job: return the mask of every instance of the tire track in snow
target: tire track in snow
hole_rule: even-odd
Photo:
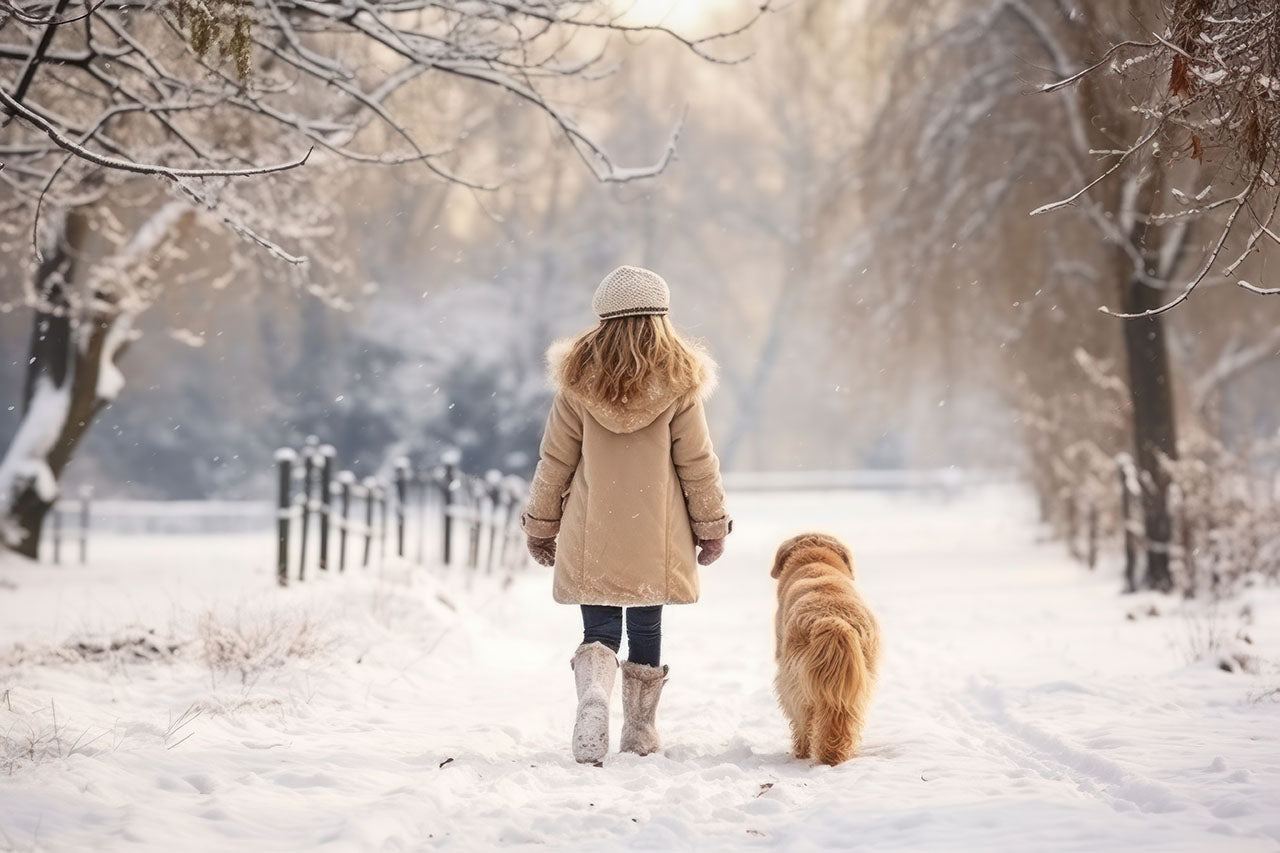
[[[1189,811],[1201,813],[1209,825],[1216,825],[1226,834],[1245,837],[1249,835],[1213,814],[1203,805],[1178,794],[1172,789],[1096,753],[1073,745],[1063,738],[1036,725],[1017,718],[1007,707],[1004,689],[993,683],[982,683],[975,677],[969,677],[961,698],[950,697],[941,706],[960,729],[964,730],[1021,768],[1032,772],[1050,782],[1066,783],[1120,813],[1137,812],[1152,815]]]

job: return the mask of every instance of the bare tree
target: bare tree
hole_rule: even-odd
[[[22,423],[0,466],[0,513],[5,543],[30,557],[37,553],[42,518],[56,496],[58,477],[97,411],[113,399],[124,380],[114,360],[133,337],[137,315],[149,306],[174,266],[192,266],[191,250],[174,237],[179,229],[213,224],[277,260],[295,284],[328,301],[341,303],[328,240],[325,211],[291,174],[317,178],[342,165],[418,165],[444,180],[481,192],[502,179],[462,173],[476,107],[498,96],[525,104],[547,118],[599,180],[623,183],[659,174],[673,156],[675,133],[654,162],[636,168],[619,167],[599,140],[562,106],[570,85],[591,83],[609,70],[609,36],[660,33],[710,61],[733,61],[713,54],[719,44],[751,26],[767,9],[758,7],[740,27],[692,40],[663,27],[624,23],[606,2],[463,0],[377,0],[356,6],[326,0],[85,2],[41,0],[19,6],[0,0],[0,95],[0,235],[8,238],[0,251],[31,274],[17,298],[35,310]],[[227,258],[199,257],[202,266],[217,265],[203,283],[258,275],[244,252],[224,248]],[[177,214],[153,181],[199,216]]]
[[[1108,57],[1119,43],[1149,41],[1151,32],[1162,32],[1163,5],[1155,0],[1127,0],[1121,3],[1044,0],[972,0],[968,2],[885,7],[878,20],[901,33],[887,61],[894,70],[865,155],[870,198],[889,200],[875,211],[887,251],[881,260],[898,278],[922,283],[899,297],[906,309],[936,275],[983,282],[984,288],[957,295],[940,288],[925,294],[937,314],[940,299],[958,315],[1024,342],[1038,312],[1057,317],[1059,329],[1093,328],[1080,309],[1102,304],[1123,317],[1120,338],[1130,399],[1130,429],[1142,486],[1142,506],[1148,548],[1146,586],[1170,589],[1169,554],[1171,527],[1166,460],[1178,457],[1173,382],[1163,309],[1189,267],[1206,264],[1194,255],[1204,224],[1225,213],[1227,229],[1234,214],[1222,203],[1188,217],[1179,199],[1203,197],[1202,190],[1174,191],[1177,186],[1206,187],[1216,175],[1190,145],[1155,144],[1166,126],[1152,108],[1165,81],[1079,75],[1080,69]],[[1064,215],[1050,220],[1025,217],[1029,209],[1061,209]],[[1017,306],[1021,316],[1012,322],[1000,320],[999,306]],[[1039,77],[1050,96],[1033,95],[1027,77]],[[1024,359],[1036,349],[1015,347]],[[1104,356],[1109,350],[1088,346],[1088,351]],[[1072,78],[1074,86],[1052,85]]]
[[[1276,4],[1238,0],[1176,0],[1134,11],[1133,21],[1147,30],[1125,39],[1119,30],[1107,30],[1115,41],[1104,49],[1090,45],[1090,65],[1042,88],[1045,94],[1075,89],[1077,138],[1090,141],[1103,160],[1090,179],[1065,198],[1034,209],[1033,215],[1077,206],[1088,209],[1103,234],[1133,259],[1118,311],[1105,306],[1102,311],[1123,318],[1137,457],[1143,489],[1144,520],[1149,543],[1147,585],[1168,590],[1174,582],[1169,570],[1172,528],[1169,509],[1169,465],[1177,456],[1166,327],[1159,316],[1183,303],[1204,283],[1232,282],[1258,295],[1280,293],[1280,288],[1259,287],[1242,277],[1241,268],[1263,242],[1280,243],[1272,226],[1279,201],[1275,173],[1280,157],[1280,19]],[[1192,390],[1199,410],[1208,387],[1276,351],[1274,341],[1261,341],[1243,352],[1225,353]],[[1125,95],[1120,102],[1133,118],[1105,126],[1107,143],[1095,143],[1083,121],[1109,93]],[[1065,71],[1063,59],[1050,48],[1051,69]],[[1206,246],[1198,254],[1193,239]]]

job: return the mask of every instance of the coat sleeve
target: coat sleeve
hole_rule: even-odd
[[[540,448],[540,456],[530,488],[529,499],[521,519],[522,527],[528,535],[538,538],[550,538],[556,536],[559,530],[562,510],[562,498],[576,470],[581,456],[582,424],[580,415],[562,394],[557,394],[548,418]]]
[[[728,515],[718,459],[713,448],[702,402],[695,398],[678,411],[671,424],[672,457],[683,491],[694,535],[699,539],[715,539],[725,537],[732,529],[732,521]]]

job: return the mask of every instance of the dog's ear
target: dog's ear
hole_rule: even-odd
[[[826,534],[817,534],[815,538],[821,546],[829,550],[837,555],[848,571],[851,577],[855,574],[853,561],[851,553],[847,546],[839,539],[834,536]]]
[[[771,573],[771,577],[776,579],[780,576],[786,560],[794,548],[797,541],[798,537],[792,537],[781,544],[776,553]]]

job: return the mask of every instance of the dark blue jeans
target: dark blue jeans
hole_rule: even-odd
[[[658,667],[660,661],[662,605],[625,608],[625,619],[628,644],[628,660],[634,663]],[[599,642],[616,652],[620,649],[624,615],[623,607],[592,605],[581,605],[584,627],[583,643]]]

